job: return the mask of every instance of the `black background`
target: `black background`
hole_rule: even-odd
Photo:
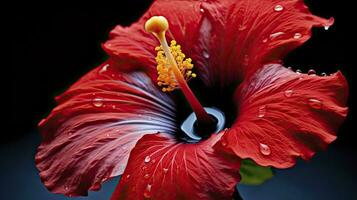
[[[119,5],[113,5],[107,2],[98,3],[90,8],[53,5],[45,5],[16,7],[9,16],[11,26],[10,31],[12,57],[10,65],[11,73],[4,77],[11,85],[11,105],[10,116],[6,116],[6,124],[11,131],[3,135],[3,141],[10,142],[17,140],[36,128],[37,122],[47,115],[55,105],[53,98],[62,92],[88,71],[106,59],[107,55],[103,51],[100,46],[107,38],[109,32],[116,24],[128,25],[140,17],[150,4],[151,0],[125,0]],[[353,6],[347,2],[339,3],[335,1],[311,0],[305,2],[314,14],[328,18],[332,15],[336,20],[335,24],[327,31],[321,28],[313,30],[313,37],[303,46],[289,54],[285,60],[286,65],[305,71],[311,68],[315,69],[318,73],[325,72],[330,73],[341,70],[349,82],[350,86],[350,95],[349,102],[350,112],[346,121],[339,132],[339,138],[335,145],[343,147],[354,144],[357,135],[352,132],[353,128],[352,120],[354,113],[354,104],[355,84],[353,78],[355,65],[352,55],[355,51],[350,48],[355,39],[352,29],[354,24],[350,10]]]
[[[108,2],[101,1],[90,7],[78,7],[58,5],[28,5],[20,4],[12,7],[8,15],[4,18],[10,26],[6,28],[10,37],[2,39],[11,43],[10,47],[11,57],[5,59],[10,61],[10,65],[3,65],[1,70],[11,70],[2,74],[5,87],[10,87],[11,105],[8,106],[8,96],[4,96],[2,105],[5,110],[10,109],[9,113],[3,112],[5,128],[1,135],[1,153],[5,152],[2,161],[9,164],[0,167],[2,181],[0,186],[10,199],[16,199],[13,194],[18,193],[18,185],[23,186],[24,195],[42,195],[56,199],[65,199],[61,196],[51,196],[40,182],[32,160],[37,146],[41,138],[30,136],[36,134],[36,124],[51,111],[55,104],[53,98],[62,92],[87,72],[105,60],[107,56],[101,48],[101,43],[107,40],[109,31],[117,24],[128,25],[137,20],[152,2],[148,0],[121,0],[119,5],[114,5]],[[300,164],[291,171],[278,173],[271,182],[260,189],[242,188],[243,194],[257,199],[261,199],[259,195],[281,197],[275,199],[286,199],[290,194],[289,184],[294,181],[302,191],[295,191],[296,198],[316,199],[316,191],[320,191],[321,199],[335,199],[336,195],[341,195],[347,199],[353,199],[356,174],[356,137],[354,125],[356,84],[354,79],[356,63],[355,58],[356,51],[354,45],[356,38],[354,29],[353,8],[352,1],[337,2],[330,0],[308,0],[306,2],[313,14],[328,18],[333,16],[336,24],[327,31],[322,28],[313,30],[313,36],[306,44],[289,54],[285,60],[286,66],[292,66],[295,70],[300,69],[304,72],[311,68],[315,69],[318,73],[326,72],[331,73],[341,70],[348,80],[350,87],[350,95],[348,103],[350,111],[346,120],[338,133],[339,137],[329,148],[328,152],[318,154],[317,158],[306,168],[304,164]],[[104,192],[108,196],[116,185],[112,182]],[[321,174],[329,175],[331,179],[317,176]],[[24,159],[24,167],[19,167]],[[24,199],[19,193],[18,199]],[[93,196],[93,199],[103,199]],[[31,179],[36,187],[32,186]],[[333,180],[337,183],[327,182]],[[321,196],[326,192],[325,198]],[[282,189],[286,190],[284,195]],[[13,168],[14,164],[18,166]]]

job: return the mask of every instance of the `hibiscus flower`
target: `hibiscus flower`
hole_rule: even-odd
[[[44,185],[52,192],[73,196],[86,195],[89,190],[99,190],[103,182],[115,176],[123,175],[111,199],[231,199],[235,186],[240,180],[239,170],[242,159],[250,159],[259,165],[286,168],[293,166],[297,158],[310,159],[317,150],[323,149],[336,138],[337,129],[347,114],[346,102],[348,87],[345,79],[340,72],[325,76],[297,73],[283,66],[281,60],[288,52],[302,44],[311,37],[311,27],[330,27],[334,21],[313,16],[301,0],[209,0],[205,1],[185,0],[156,0],[140,20],[129,27],[117,26],[110,34],[110,38],[102,47],[111,56],[108,60],[84,76],[56,99],[58,106],[38,124],[43,138],[36,157],[36,164]]]

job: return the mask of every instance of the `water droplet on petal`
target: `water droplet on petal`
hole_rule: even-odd
[[[330,18],[329,18],[327,22],[323,25],[325,30],[329,30],[329,29],[334,23],[334,18],[332,17]]]
[[[223,147],[226,147],[227,145],[226,141],[222,141],[221,143]]]
[[[312,69],[311,68],[308,72],[308,75],[316,75],[316,71]]]
[[[271,150],[269,146],[265,144],[261,143],[260,144],[259,149],[260,147],[260,152],[264,155],[270,155],[271,154]]]
[[[299,69],[297,69],[296,72],[298,74],[300,74],[302,71]]]
[[[320,100],[314,99],[310,99],[309,98],[308,103],[312,108],[317,109],[321,109],[322,107],[322,102]]]
[[[209,54],[205,49],[203,52],[203,57],[207,59],[211,56]]]
[[[283,10],[285,8],[281,5],[276,5],[274,8],[275,11],[279,12]]]
[[[206,11],[202,8],[200,8],[200,12],[203,13]]]
[[[129,174],[125,177],[128,179],[132,176]]]
[[[146,179],[150,178],[150,175],[149,174],[145,174],[144,177]]]
[[[150,162],[151,159],[150,156],[146,156],[144,160],[145,164],[146,163]]]
[[[298,39],[302,37],[302,34],[300,33],[295,33],[293,37],[294,39]]]
[[[144,197],[147,198],[151,198],[152,193],[151,195],[151,189],[152,185],[148,184],[144,192]]]
[[[287,69],[292,70],[292,67],[288,67]]]
[[[261,41],[264,43],[265,43],[269,40],[266,38],[265,38]]]
[[[320,76],[326,76],[328,75],[324,72],[320,74],[322,75]]]
[[[270,34],[270,36],[269,36],[271,40],[272,40],[286,33],[283,32],[278,32]]]
[[[109,66],[109,64],[107,64],[103,66],[102,69],[98,72],[101,74],[107,71],[107,70]]]
[[[98,107],[102,107],[104,103],[103,104],[103,99],[99,98],[94,98],[92,102],[93,106]]]
[[[265,106],[261,106],[259,109],[258,113],[258,117],[261,118],[265,116],[266,110],[266,106],[264,105]]]
[[[70,189],[69,188],[66,184],[66,186],[64,186],[64,188],[66,191]]]
[[[164,174],[167,174],[168,170],[168,168],[163,168]]]
[[[285,96],[287,97],[291,97],[293,93],[293,90],[286,90],[284,93]]]

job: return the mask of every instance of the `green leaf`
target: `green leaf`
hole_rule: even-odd
[[[271,167],[265,167],[257,165],[255,162],[249,159],[243,159],[241,163],[240,173],[242,178],[240,184],[251,185],[259,185],[263,183],[273,177],[273,172]]]

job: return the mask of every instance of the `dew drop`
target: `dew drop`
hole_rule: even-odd
[[[269,40],[266,38],[265,38],[261,41],[264,43],[265,43]]]
[[[275,11],[279,12],[283,10],[285,8],[281,5],[276,5],[274,8]]]
[[[311,68],[308,72],[308,75],[316,75],[316,71],[312,69]]]
[[[202,8],[200,8],[200,12],[203,13],[206,11]]]
[[[302,34],[300,33],[295,33],[293,37],[294,39],[298,39],[302,37]]]
[[[327,26],[324,26],[324,28],[326,31],[329,30],[330,26],[329,25],[325,25]]]
[[[151,189],[152,185],[148,184],[145,190],[143,195],[144,195],[145,198],[151,198]]]
[[[209,54],[205,49],[203,52],[203,57],[207,59],[211,56]]]
[[[223,147],[226,147],[227,145],[226,141],[222,141],[221,143]]]
[[[144,160],[145,164],[146,163],[150,162],[151,159],[150,156],[146,156]]]
[[[292,70],[292,67],[288,67],[287,69]]]
[[[302,71],[299,69],[297,69],[296,72],[298,74],[300,74]]]
[[[324,72],[320,74],[322,75],[320,76],[326,76],[328,75]]]
[[[104,103],[103,104],[103,99],[99,98],[94,98],[92,102],[93,106],[98,107],[102,107]]]
[[[69,188],[66,184],[66,186],[64,186],[64,188],[67,192],[69,189]]]
[[[107,71],[107,70],[109,66],[109,64],[107,64],[103,66],[102,69],[98,72],[101,74]]]
[[[258,113],[258,117],[261,118],[265,116],[266,110],[266,106],[264,105],[265,106],[261,106],[259,109]]]
[[[150,175],[149,174],[145,174],[144,177],[145,179],[149,179],[150,177]]]
[[[271,150],[269,146],[265,144],[261,143],[260,142],[260,146],[259,149],[260,147],[260,151],[263,155],[267,155],[266,156],[271,154]]]
[[[132,176],[129,174],[125,177],[128,179]]]
[[[311,107],[315,109],[321,109],[322,107],[322,102],[320,100],[314,99],[310,99],[309,98],[308,103],[310,106]]]
[[[164,175],[165,174],[167,174],[168,170],[168,168],[163,168]]]
[[[269,36],[271,40],[272,40],[286,33],[283,32],[278,32],[270,34],[270,36]]]
[[[286,90],[284,93],[285,96],[287,97],[291,97],[293,93],[293,90]]]

